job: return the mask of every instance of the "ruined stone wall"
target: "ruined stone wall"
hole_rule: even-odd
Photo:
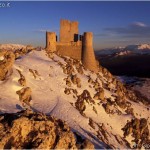
[[[60,40],[58,41],[63,42],[68,42],[77,41],[78,33],[78,22],[76,21],[70,22],[72,21],[67,20],[63,20],[63,18],[60,22]]]
[[[56,42],[56,33],[54,32],[46,32],[46,50],[50,51],[51,52],[58,51],[59,54],[63,56],[67,56],[76,59],[81,60],[84,66],[88,69],[95,72],[98,72],[98,65],[96,60],[95,57],[93,46],[93,36],[92,32],[85,32],[84,35],[80,35],[80,39],[78,33],[78,22],[74,21],[72,22],[68,20],[61,20],[60,23],[60,41],[58,42]]]
[[[79,42],[65,43],[57,43],[57,44],[56,48],[60,55],[61,54],[63,56],[68,56],[74,59],[82,60],[81,59],[82,49],[82,45],[81,41]]]

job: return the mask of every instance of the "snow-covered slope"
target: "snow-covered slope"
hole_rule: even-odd
[[[0,44],[0,51],[2,49],[15,51],[16,50],[24,48],[26,48],[26,46],[25,45],[17,44]]]
[[[149,107],[139,102],[137,97],[135,97],[134,93],[127,91],[124,87],[121,82],[117,81],[105,68],[100,67],[100,71],[96,74],[88,70],[85,70],[80,62],[67,57],[61,57],[54,54],[49,55],[43,50],[41,51],[32,51],[23,56],[15,61],[12,74],[5,80],[0,82],[0,113],[14,113],[26,108],[44,113],[66,121],[73,131],[77,132],[85,138],[89,139],[95,146],[95,148],[129,148],[136,144],[139,147],[141,140],[146,141],[149,136],[146,131],[150,129],[150,122],[149,118],[150,114]],[[19,91],[26,87],[31,87],[31,94],[32,99],[30,104],[21,101],[17,91]],[[18,82],[21,77],[25,78],[26,83],[25,87]],[[142,122],[142,118],[147,119],[146,124],[143,128]],[[136,121],[139,124],[135,127]]]

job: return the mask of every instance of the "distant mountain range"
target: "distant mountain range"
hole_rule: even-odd
[[[150,54],[150,44],[140,44],[136,45],[129,45],[125,47],[117,47],[105,49],[100,50],[95,53],[98,55],[114,55],[119,56],[128,55],[143,54]]]
[[[17,44],[0,44],[0,51],[1,49],[10,50],[16,50],[24,48],[26,48],[26,46],[25,45]]]

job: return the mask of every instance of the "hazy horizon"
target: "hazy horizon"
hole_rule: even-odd
[[[20,1],[16,2],[10,2],[10,7],[0,8],[0,16],[1,24],[0,33],[1,35],[0,40],[0,44],[7,43],[26,44],[24,45],[30,44],[34,46],[45,46],[45,30],[56,32],[59,36],[59,23],[60,19],[66,19],[79,22],[79,33],[81,34],[87,31],[93,32],[94,36],[94,49],[99,50],[105,48],[115,47],[120,46],[124,46],[134,44],[149,43],[150,35],[150,23],[149,16],[150,12],[149,5],[150,7],[150,2],[144,2],[140,1],[136,2],[135,1],[123,2],[110,2],[112,1],[106,2],[99,1],[91,2],[93,1],[81,2],[58,2],[44,1],[46,2],[38,1],[34,2],[29,1],[23,2]],[[0,3],[6,3],[5,1]]]

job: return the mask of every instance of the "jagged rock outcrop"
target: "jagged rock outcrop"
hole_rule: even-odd
[[[90,104],[88,103],[94,103],[94,102],[91,96],[89,91],[88,90],[84,90],[81,95],[76,96],[78,97],[78,98],[75,104],[76,108],[79,110],[82,115],[83,115],[83,113],[86,108],[86,103]]]
[[[132,135],[134,139],[133,138],[133,142],[137,143],[136,144],[136,147],[134,148],[139,148],[141,149],[143,145],[143,144],[148,143],[149,143],[149,134],[148,123],[146,119],[144,118],[139,119],[135,118],[136,119],[132,119],[129,123],[128,121],[127,123],[123,129],[122,129],[124,132],[124,137],[128,137],[126,136]]]
[[[58,119],[53,118],[55,117],[46,116],[40,113],[35,113],[31,111],[27,110],[14,114],[6,114],[0,115],[0,149],[31,149],[35,148],[42,149],[88,149],[94,149],[94,145],[92,143],[87,140],[82,139],[82,141],[78,140],[82,138],[78,135],[78,137],[77,137],[64,122]]]
[[[72,83],[76,85],[77,85],[78,88],[82,87],[81,86],[81,82],[80,78],[77,77],[77,75],[72,75],[71,78]]]
[[[16,92],[19,96],[19,100],[24,103],[28,105],[31,105],[29,104],[32,98],[31,97],[32,91],[30,87],[26,87],[24,88],[23,88],[20,90]]]
[[[26,86],[26,80],[24,76],[23,75],[20,70],[17,70],[20,76],[20,79],[18,81],[19,84],[23,86]]]
[[[15,58],[15,54],[14,56],[13,52],[4,50],[2,51],[0,51],[0,58],[1,56],[0,65],[0,80],[5,80],[7,75],[9,75],[9,72],[10,74]]]
[[[94,95],[94,99],[98,99],[97,100],[99,99],[103,101],[105,100],[104,94],[104,90],[101,88],[99,88],[97,93]]]
[[[14,51],[15,57],[15,59],[17,59],[22,56],[26,54],[35,49],[33,46],[29,45],[26,46],[26,47],[19,49],[18,49]]]

